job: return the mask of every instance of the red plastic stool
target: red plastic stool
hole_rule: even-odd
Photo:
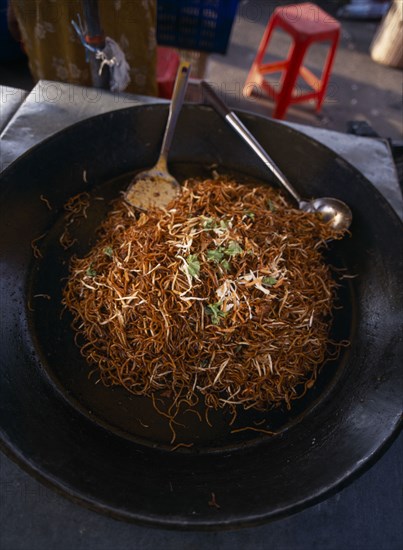
[[[162,98],[171,99],[176,76],[176,75],[180,61],[180,56],[174,49],[166,47],[158,46],[157,49],[157,74],[158,96]]]
[[[276,105],[272,117],[279,119],[283,118],[289,105],[313,99],[317,101],[316,110],[319,111],[324,100],[328,82],[340,35],[340,23],[312,2],[277,7],[274,11],[262,38],[257,55],[253,63],[243,89],[243,95],[250,96],[257,88],[275,100]],[[263,64],[263,59],[273,32],[276,28],[280,28],[292,36],[293,42],[288,53],[287,59],[281,61]],[[321,78],[317,78],[307,67],[303,66],[304,57],[310,45],[315,42],[322,42],[329,41],[330,47],[323,68]],[[279,90],[275,90],[273,86],[269,84],[263,75],[282,70],[282,76]],[[298,76],[301,76],[312,90],[306,93],[296,93],[295,86]]]

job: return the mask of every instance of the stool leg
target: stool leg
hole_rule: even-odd
[[[316,111],[319,112],[324,101],[329,79],[339,40],[339,33],[336,34],[331,43],[323,71],[321,79],[321,88],[318,95],[317,103],[316,107]]]
[[[276,23],[277,17],[275,13],[270,19],[268,24],[261,39],[257,54],[252,64],[251,68],[249,72],[243,88],[243,92],[244,96],[250,96],[252,93],[254,87],[253,84],[260,86],[263,78],[259,71],[259,68],[262,63],[267,48],[273,31]]]
[[[295,42],[290,55],[288,67],[285,70],[285,77],[284,77],[281,89],[278,94],[278,99],[273,114],[273,118],[280,119],[284,118],[286,111],[290,103],[291,98],[299,73],[307,48],[307,43],[301,43]]]
[[[278,18],[276,13],[274,13],[269,22],[265,30],[261,40],[255,60],[258,65],[261,65],[271,37],[272,33],[274,29],[277,24],[277,20]]]

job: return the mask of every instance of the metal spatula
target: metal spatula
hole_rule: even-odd
[[[125,198],[128,203],[137,208],[143,210],[153,207],[159,208],[164,207],[180,193],[180,185],[172,175],[168,172],[167,161],[168,155],[178,117],[183,104],[189,76],[190,72],[190,64],[187,62],[182,62],[178,69],[172,99],[170,105],[168,119],[162,143],[160,155],[154,167],[150,169],[137,174],[126,191]]]

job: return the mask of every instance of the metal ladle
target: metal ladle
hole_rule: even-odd
[[[297,202],[300,209],[307,212],[315,212],[320,214],[325,221],[331,224],[334,229],[341,231],[348,229],[352,221],[352,214],[350,208],[343,202],[335,198],[328,197],[318,198],[310,200],[304,200],[294,188],[286,177],[256,139],[244,125],[233,111],[231,111],[217,95],[207,82],[202,81],[201,85],[204,96],[208,101],[217,111],[235,130],[271,171],[277,178],[282,185]]]
[[[174,177],[168,172],[167,161],[168,155],[178,117],[183,104],[189,76],[190,72],[190,63],[186,62],[182,62],[179,66],[169,109],[168,119],[164,134],[163,140],[159,157],[155,166],[150,169],[137,174],[130,184],[125,194],[125,200],[131,205],[143,210],[153,207],[159,208],[164,207],[180,193],[180,185]]]

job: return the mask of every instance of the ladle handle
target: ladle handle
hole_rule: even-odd
[[[303,200],[280,169],[251,133],[245,126],[234,112],[230,110],[218,96],[207,82],[201,81],[201,87],[203,92],[203,96],[215,109],[235,130],[258,156],[277,178],[283,186],[294,198],[300,205]]]
[[[169,110],[168,118],[163,138],[160,155],[157,164],[161,169],[165,170],[167,167],[167,160],[174,133],[179,115],[183,104],[189,78],[191,66],[189,62],[181,62],[178,69],[170,105]]]

